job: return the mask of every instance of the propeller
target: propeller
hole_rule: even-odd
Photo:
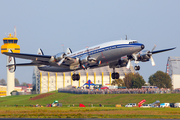
[[[60,66],[63,62],[65,59],[66,58],[62,58],[57,64]]]
[[[150,58],[152,66],[155,66],[155,64],[154,60],[152,56],[153,52],[156,47],[156,45],[154,45],[154,46],[151,52],[150,51],[151,55],[150,53]]]
[[[131,60],[129,58],[128,63],[126,67],[128,70],[130,67]]]

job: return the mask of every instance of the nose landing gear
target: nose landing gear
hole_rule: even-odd
[[[137,65],[133,68],[137,71],[141,70],[140,69],[140,66],[138,65]]]

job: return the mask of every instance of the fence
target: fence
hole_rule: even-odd
[[[172,90],[166,88],[162,88],[158,89],[160,88],[144,89],[137,89],[139,88],[133,89],[105,89],[99,90],[95,89],[97,90],[91,89],[93,90],[87,89],[73,89],[75,88],[65,89],[60,88],[59,87],[58,92],[66,93],[81,94],[163,94],[176,93],[180,93],[180,89]]]

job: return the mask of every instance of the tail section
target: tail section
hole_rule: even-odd
[[[67,48],[66,52],[66,56],[67,54],[71,54],[72,52],[73,51],[69,48]]]
[[[43,51],[41,51],[43,50],[39,48],[37,54],[40,55],[44,55]]]
[[[7,66],[9,70],[11,73],[15,72],[16,68],[15,58],[10,56],[7,56]],[[10,50],[8,51],[12,53],[12,50]]]

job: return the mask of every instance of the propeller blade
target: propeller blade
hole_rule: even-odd
[[[57,64],[60,66],[63,62],[65,58],[62,58]]]
[[[150,57],[152,66],[155,66],[155,63],[153,57],[152,56]]]
[[[156,47],[156,45],[154,45],[153,49],[150,51],[153,52]]]
[[[126,67],[128,70],[130,67],[131,61],[130,58]]]

